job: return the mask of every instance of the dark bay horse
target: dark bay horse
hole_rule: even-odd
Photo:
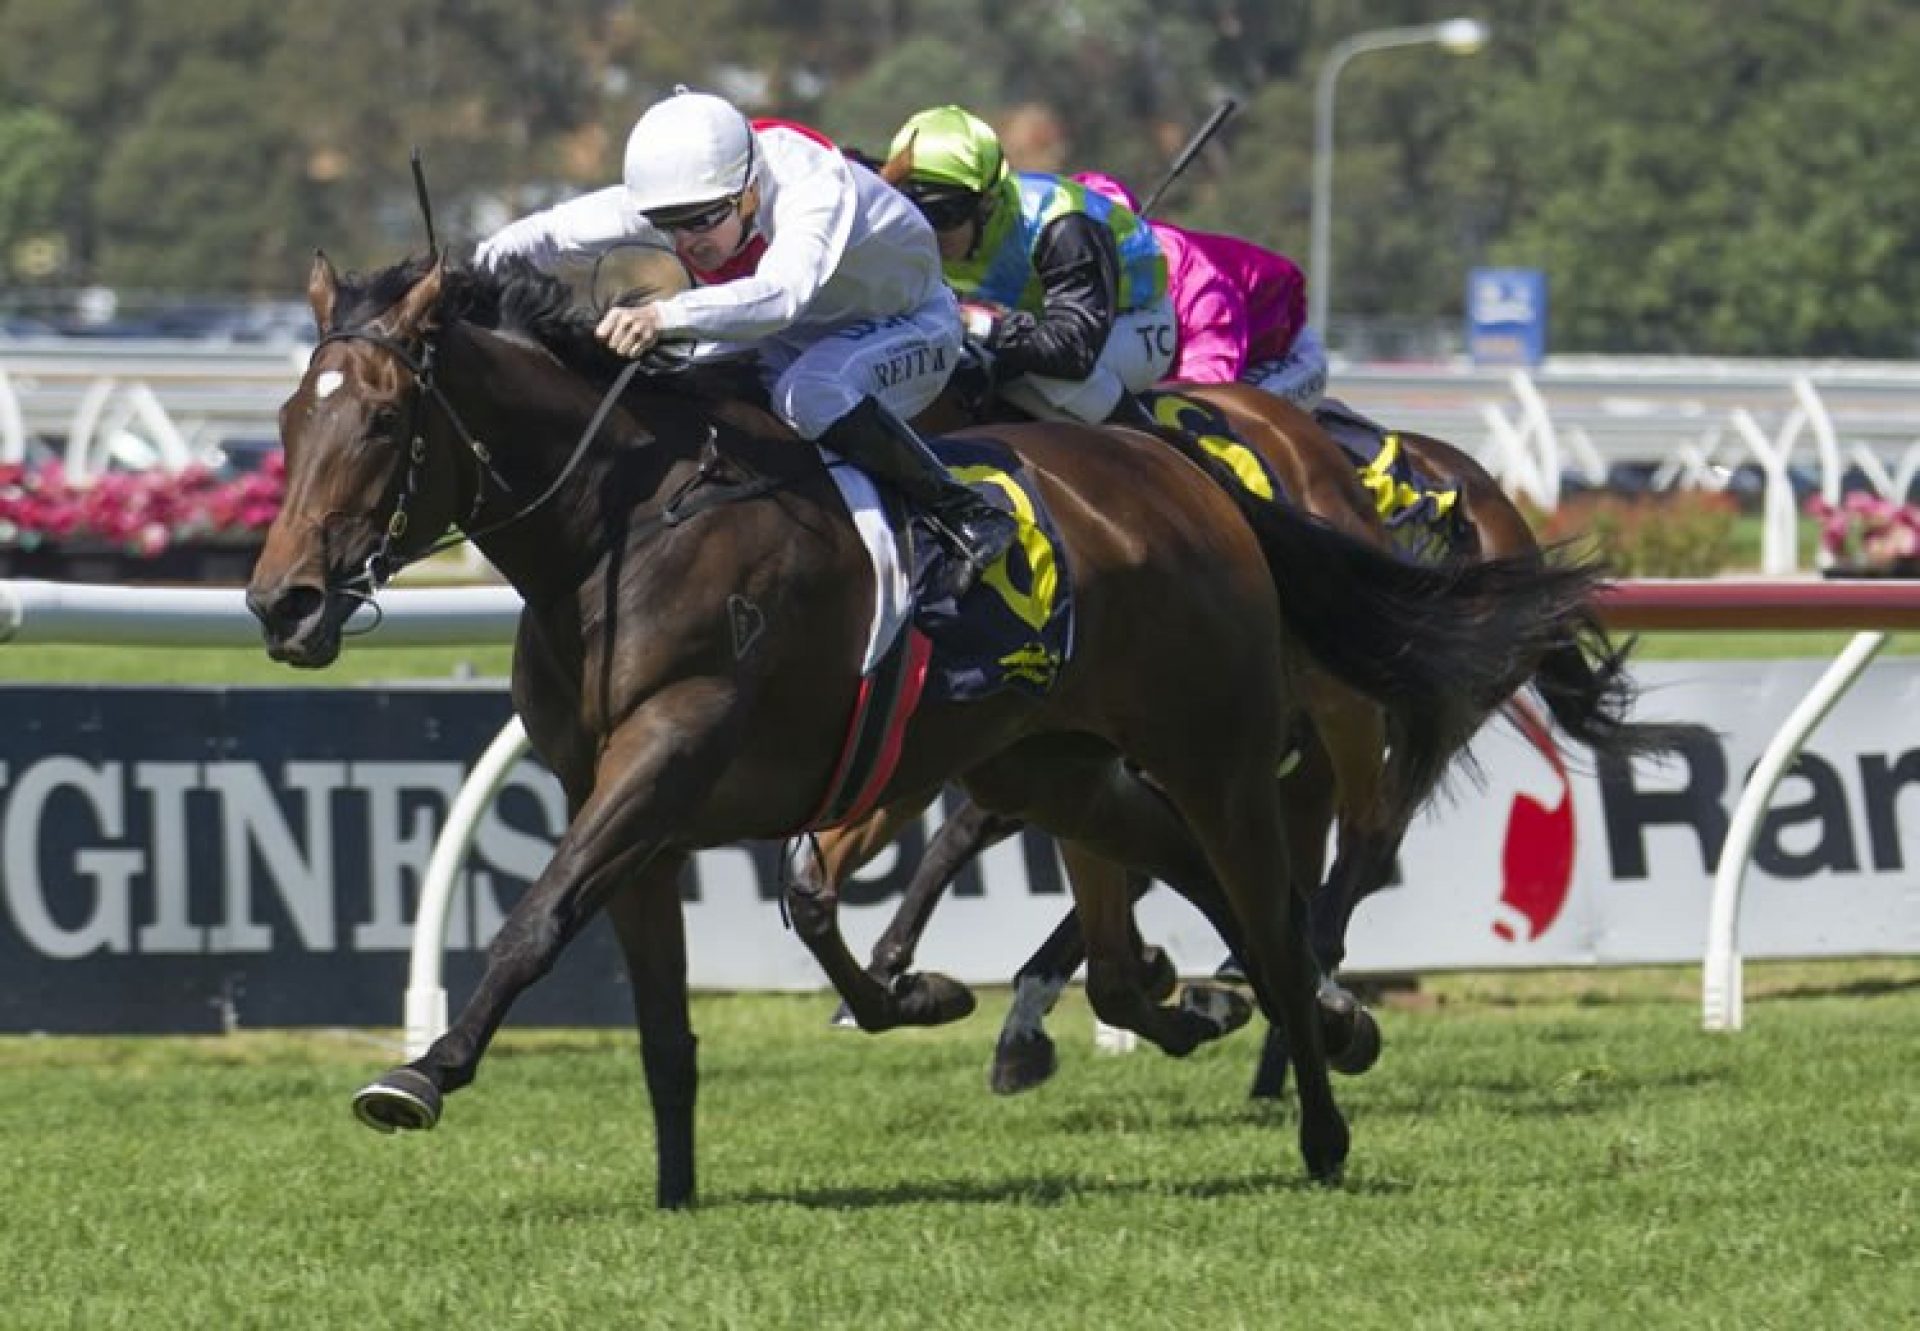
[[[1411,771],[1405,745],[1387,743],[1395,728],[1392,714],[1320,672],[1308,690],[1307,733],[1297,767],[1283,780],[1296,874],[1315,887],[1308,912],[1315,957],[1327,981],[1322,993],[1334,1066],[1351,1074],[1366,1071],[1380,1052],[1377,1025],[1334,980],[1357,904],[1389,883],[1407,827],[1432,790],[1436,773]],[[1680,743],[1696,727],[1627,721],[1633,695],[1625,664],[1630,644],[1614,645],[1591,610],[1582,610],[1534,660],[1516,663],[1510,689],[1533,683],[1565,739],[1609,757],[1659,753]],[[1244,385],[1181,386],[1179,390],[1225,411],[1240,439],[1258,451],[1285,487],[1285,501],[1340,529],[1384,547],[1393,542],[1348,453],[1294,407]],[[1424,487],[1455,495],[1442,558],[1449,561],[1538,557],[1541,549],[1524,517],[1485,469],[1453,444],[1398,431],[1393,435]],[[968,801],[959,806],[929,846],[890,923],[874,946],[867,970],[882,985],[910,971],[916,946],[948,884],[966,862],[1022,825]],[[1002,1094],[1028,1089],[1052,1075],[1056,1057],[1042,1019],[1082,960],[1078,921],[1070,914],[1015,977],[1015,1000],[996,1049],[990,1084]],[[855,862],[871,856],[903,819],[898,815],[849,832],[833,852]],[[1253,1086],[1256,1096],[1278,1095],[1286,1067],[1285,1037],[1272,1027]],[[1335,861],[1329,876],[1321,878],[1330,824],[1337,828]],[[1143,965],[1166,965],[1161,955],[1141,944]]]
[[[247,590],[272,657],[303,668],[326,667],[340,652],[342,624],[394,568],[421,557],[450,526],[467,533],[523,596],[511,695],[535,749],[561,779],[571,818],[552,859],[490,943],[484,975],[449,1029],[420,1059],[386,1073],[354,1097],[357,1116],[382,1130],[434,1127],[447,1094],[469,1084],[508,1010],[598,910],[609,913],[629,972],[655,1126],[660,1205],[687,1205],[694,1195],[695,1038],[690,1027],[678,878],[693,850],[804,828],[832,775],[853,699],[874,589],[867,559],[825,467],[769,415],[697,374],[640,378],[600,347],[564,286],[518,267],[502,277],[415,260],[345,281],[319,256],[308,281],[321,341],[280,418],[288,488]],[[1289,1031],[1297,1059],[1301,1154],[1313,1179],[1339,1178],[1350,1138],[1331,1088],[1315,1015],[1315,982],[1273,776],[1295,711],[1303,650],[1374,696],[1412,699],[1445,717],[1482,706],[1514,658],[1536,653],[1586,595],[1590,574],[1525,565],[1475,565],[1460,574],[1411,568],[1297,514],[1250,516],[1197,462],[1145,434],[1034,424],[991,431],[1015,452],[1053,511],[1078,601],[1075,650],[1044,699],[1005,691],[973,704],[928,704],[912,719],[884,802],[907,805],[955,779],[984,807],[1032,821],[1060,838],[1085,933],[1095,1003],[1151,1040],[1187,1038],[1200,1016],[1127,998],[1138,985],[1119,865],[1158,871],[1170,822],[1216,885],[1263,1014]]]

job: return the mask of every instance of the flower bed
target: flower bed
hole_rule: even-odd
[[[0,466],[0,576],[107,582],[243,582],[282,500],[285,464],[276,452],[256,471],[226,478],[199,467],[180,472],[112,472],[83,485],[70,480],[57,462],[29,470],[16,465]]]
[[[1831,561],[1825,572],[1828,577],[1920,577],[1920,507],[1857,490],[1846,495],[1837,506],[1816,495],[1807,503],[1807,512],[1820,523],[1821,548]]]

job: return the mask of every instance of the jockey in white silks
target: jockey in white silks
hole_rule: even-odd
[[[914,206],[865,168],[849,161],[823,136],[797,125],[749,121],[725,99],[683,90],[647,109],[632,129],[625,152],[624,182],[514,221],[481,244],[476,261],[489,267],[516,256],[545,269],[638,240],[671,246],[697,279],[687,291],[648,303],[609,309],[596,333],[621,356],[638,357],[664,338],[699,339],[702,355],[754,353],[774,411],[801,436],[845,457],[924,508],[960,555],[963,567],[950,586],[956,598],[1013,542],[1015,521],[952,478],[906,421],[935,401],[961,355],[961,315],[943,279],[935,236]]]

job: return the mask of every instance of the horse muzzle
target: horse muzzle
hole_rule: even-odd
[[[266,650],[271,659],[304,669],[319,669],[329,665],[338,657],[341,646],[341,628],[355,605],[353,599],[309,583],[288,583],[269,589],[250,584],[246,596],[247,607],[261,623]]]

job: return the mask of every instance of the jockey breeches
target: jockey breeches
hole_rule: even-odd
[[[1311,327],[1303,327],[1285,356],[1249,364],[1241,377],[1243,381],[1310,412],[1319,404],[1324,395],[1328,379],[1327,352],[1317,333]]]
[[[814,440],[867,397],[876,398],[902,420],[911,419],[930,406],[944,388],[959,359],[962,341],[960,317],[953,294],[942,286],[938,294],[908,313],[853,322],[825,330],[809,329],[805,335],[789,332],[767,340],[758,351],[773,410],[805,439]]]
[[[1177,348],[1177,323],[1170,298],[1166,297],[1118,316],[1092,373],[1085,380],[1067,380],[1029,374],[1006,382],[1001,395],[1030,414],[1043,419],[1071,418],[1096,424],[1109,418],[1124,391],[1141,392],[1163,379],[1171,367]]]

